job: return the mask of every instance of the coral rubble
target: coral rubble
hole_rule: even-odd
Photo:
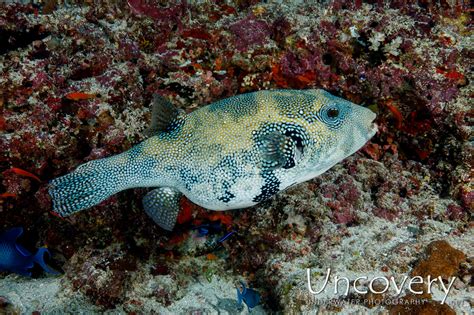
[[[403,1],[333,1],[305,4],[247,1],[202,3],[130,0],[63,4],[57,1],[44,1],[39,4],[0,3],[0,231],[13,226],[25,226],[24,244],[33,248],[38,239],[54,253],[50,263],[66,273],[59,279],[31,279],[46,283],[48,298],[60,301],[55,306],[48,302],[30,302],[37,287],[12,275],[0,274],[0,311],[60,311],[68,308],[92,312],[109,309],[127,312],[242,312],[235,302],[235,286],[241,279],[260,292],[263,303],[255,311],[308,312],[312,310],[408,313],[447,313],[472,311],[473,229],[472,140],[472,19],[464,4],[454,1],[407,3]],[[316,179],[297,186],[254,208],[223,213],[209,212],[184,200],[176,229],[171,234],[161,230],[142,212],[141,201],[146,189],[124,191],[88,211],[63,219],[53,216],[46,182],[70,171],[83,162],[119,153],[144,139],[150,115],[149,104],[154,92],[165,96],[187,111],[235,94],[269,88],[322,88],[378,112],[379,132],[364,148]],[[401,277],[407,275],[458,277],[445,305],[440,303],[443,292],[435,290],[424,305],[394,306],[373,302],[394,297],[392,291],[359,304],[318,305],[306,286],[306,268],[310,268],[318,280],[328,266],[353,280],[362,275]],[[213,233],[201,236],[192,228],[213,221],[221,227]],[[342,302],[355,296],[354,291],[347,296],[321,295]],[[25,298],[3,295],[25,287]],[[237,232],[220,244],[217,240],[230,231]],[[404,300],[419,298],[403,292]]]

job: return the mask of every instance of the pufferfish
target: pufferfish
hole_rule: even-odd
[[[270,198],[279,192],[293,185],[307,181],[323,173],[342,160],[357,151],[376,133],[375,114],[371,110],[335,96],[321,89],[309,90],[266,90],[243,94],[218,101],[188,114],[172,105],[166,98],[155,95],[153,102],[151,136],[124,153],[82,164],[74,172],[50,181],[49,193],[52,198],[54,211],[63,216],[91,207],[123,190],[139,187],[156,187],[143,197],[143,209],[163,229],[172,230],[177,219],[180,198],[184,195],[195,204],[210,210],[226,210],[250,207]]]

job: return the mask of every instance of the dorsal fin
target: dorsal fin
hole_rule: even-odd
[[[146,134],[149,136],[153,136],[160,132],[167,131],[172,122],[184,111],[177,108],[166,98],[158,94],[153,94],[152,109],[151,123],[149,128],[147,129]]]

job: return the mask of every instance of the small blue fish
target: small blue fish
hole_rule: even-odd
[[[222,229],[221,223],[219,222],[210,222],[212,223],[207,223],[196,226],[192,228],[198,231],[198,236],[200,237],[205,236],[209,234],[214,234],[220,232]]]
[[[216,242],[221,243],[227,239],[235,233],[237,232],[234,231],[232,231],[228,233],[222,237]]]
[[[46,272],[53,274],[59,274],[58,272],[50,268],[44,261],[44,253],[50,255],[49,251],[43,247],[38,249],[37,253],[33,255],[25,248],[16,242],[17,238],[23,233],[23,229],[20,226],[9,230],[0,235],[0,271],[10,271],[21,275],[30,277],[32,273],[28,270],[33,267],[35,262],[39,264]]]
[[[238,305],[242,305],[242,301],[248,306],[249,310],[253,308],[258,305],[260,301],[260,297],[259,293],[255,290],[250,288],[247,288],[245,284],[241,281],[240,282],[242,286],[242,291],[241,291],[237,288],[237,300]]]

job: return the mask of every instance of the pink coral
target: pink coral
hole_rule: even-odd
[[[260,46],[265,44],[269,39],[271,32],[269,25],[265,21],[256,19],[255,17],[250,16],[233,24],[230,27],[231,32],[235,35],[234,40],[236,48],[240,51],[245,51],[254,46],[258,45]]]

